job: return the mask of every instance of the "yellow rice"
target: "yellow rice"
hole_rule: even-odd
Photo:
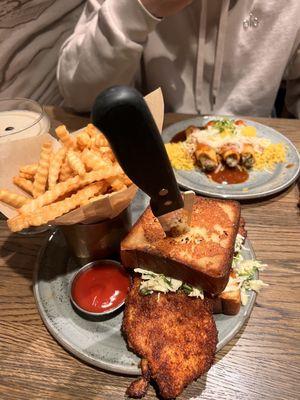
[[[277,143],[275,144],[271,144],[264,149],[262,153],[256,152],[254,153],[255,163],[253,169],[258,171],[267,170],[272,171],[277,163],[286,162],[286,149],[283,143]],[[165,145],[172,167],[179,170],[194,170],[194,162],[192,157],[187,150],[182,142],[176,143],[168,143]]]
[[[186,149],[182,142],[177,142],[179,143],[168,143],[165,145],[172,167],[179,170],[190,170],[194,169],[194,165],[192,157]]]
[[[256,152],[255,152],[254,156],[255,160],[254,169],[258,171],[267,170],[268,170],[272,171],[277,163],[285,162],[286,160],[286,149],[283,143],[278,143],[276,144],[271,144],[267,147],[264,149],[262,153]]]

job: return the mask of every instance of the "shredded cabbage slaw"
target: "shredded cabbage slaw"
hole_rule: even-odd
[[[241,301],[242,305],[246,305],[249,297],[249,291],[254,291],[258,293],[262,288],[269,285],[259,279],[255,279],[256,273],[265,269],[267,265],[257,260],[245,260],[241,253],[241,250],[250,250],[243,246],[244,238],[242,235],[238,234],[236,238],[235,247],[235,255],[232,264],[232,268],[236,274],[236,278],[230,277],[224,292],[236,291],[238,286],[241,291]],[[144,295],[149,295],[155,292],[164,293],[171,292],[184,291],[188,296],[193,297],[204,298],[204,294],[202,288],[196,288],[179,280],[159,274],[140,268],[135,268],[134,272],[141,274],[142,281],[140,285],[140,293]]]

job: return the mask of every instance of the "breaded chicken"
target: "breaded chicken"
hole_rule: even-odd
[[[122,329],[130,348],[142,358],[142,377],[132,383],[128,389],[127,394],[132,397],[141,397],[145,395],[150,377],[156,382],[161,396],[165,399],[172,399],[178,396],[188,384],[209,370],[213,362],[217,341],[217,331],[210,307],[206,300],[189,297],[183,293],[156,293],[146,296],[141,295],[139,291],[140,279],[136,277],[132,288],[126,300]]]

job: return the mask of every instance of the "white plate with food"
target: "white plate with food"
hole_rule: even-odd
[[[39,257],[34,277],[34,294],[39,312],[47,328],[60,344],[77,357],[88,363],[106,370],[128,375],[136,375],[140,374],[139,364],[140,360],[127,346],[121,330],[123,310],[113,316],[96,320],[89,320],[76,312],[72,306],[69,296],[70,283],[78,265],[75,260],[71,258],[63,236],[58,229],[49,238]],[[217,351],[227,344],[237,333],[249,317],[255,302],[256,293],[251,288],[257,290],[257,284],[262,285],[257,281],[259,269],[264,268],[262,264],[255,260],[255,255],[250,242],[247,238],[245,244],[241,247],[241,237],[237,236],[236,241],[239,252],[234,259],[235,267],[239,282],[238,292],[245,305],[241,305],[236,315],[215,314],[214,318],[218,332],[218,338]],[[148,198],[139,191],[137,196],[132,205],[133,220],[137,219],[148,203]],[[233,293],[237,293],[235,286],[231,292],[231,300],[237,305]],[[229,310],[233,311],[230,301],[224,301],[229,306]],[[230,286],[237,284],[230,280]],[[157,292],[152,296],[158,296]],[[187,286],[185,289],[190,290]]]
[[[200,194],[221,198],[242,199],[248,199],[264,197],[281,191],[289,186],[297,179],[300,169],[300,160],[298,151],[292,143],[283,135],[270,127],[248,120],[236,120],[231,117],[217,116],[204,116],[181,121],[170,126],[163,131],[163,139],[165,143],[172,143],[167,145],[167,150],[179,185],[186,189],[190,189]]]

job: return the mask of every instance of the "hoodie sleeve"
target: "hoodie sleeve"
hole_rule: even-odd
[[[287,68],[286,79],[287,80],[286,87],[286,97],[285,101],[288,111],[292,113],[296,118],[300,119],[300,33],[299,36],[299,41],[295,52],[291,62]]]
[[[138,0],[88,0],[88,1],[73,33],[61,47],[57,71],[57,77],[60,90],[66,105],[73,107],[76,111],[89,111],[96,97],[101,91],[110,86],[120,84],[132,84],[139,66],[144,44],[146,43],[149,33],[154,30],[160,19],[156,18],[149,13]]]

